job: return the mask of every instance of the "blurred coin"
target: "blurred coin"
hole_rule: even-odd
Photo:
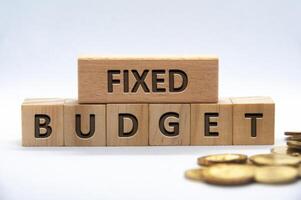
[[[298,176],[298,170],[295,168],[287,166],[265,166],[263,167],[257,167],[255,171],[255,179],[257,182],[269,184],[280,184],[292,182],[296,180]]]
[[[203,171],[204,180],[209,183],[213,184],[222,185],[240,185],[245,184],[250,182],[254,179],[254,175],[255,171],[254,172],[254,167],[250,165],[236,164],[216,164],[218,165],[213,165],[207,168]]]
[[[198,164],[204,166],[209,166],[214,164],[227,163],[246,163],[248,157],[246,155],[238,154],[213,154],[215,155],[210,155],[198,158]]]
[[[295,157],[287,155],[279,154],[257,154],[259,155],[254,155],[250,157],[251,162],[257,165],[284,165],[297,166],[301,161],[300,157]]]
[[[290,149],[286,146],[275,146],[277,147],[273,147],[271,150],[272,153],[275,154],[284,154],[294,156],[301,156],[301,151],[293,150],[295,149]]]
[[[285,135],[290,136],[301,136],[301,131],[289,131],[285,132]]]
[[[297,141],[288,141],[287,144],[289,148],[297,149],[301,150],[301,142]]]
[[[300,141],[301,143],[301,136],[290,136],[285,139],[288,141]]]
[[[299,169],[299,176],[301,179],[301,166],[300,164],[298,171]]]
[[[204,180],[203,173],[203,168],[198,168],[194,169],[191,169],[186,171],[185,173],[185,177],[188,179],[200,181]]]

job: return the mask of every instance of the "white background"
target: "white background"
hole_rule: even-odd
[[[276,145],[284,144],[283,130],[301,130],[301,94],[300,90],[301,82],[301,2],[290,0],[277,1],[273,0],[211,1],[167,1],[163,0],[141,1],[70,1],[53,0],[43,1],[30,1],[0,0],[0,188],[0,200],[35,199],[199,199],[292,199],[301,199],[301,181],[287,186],[266,186],[257,184],[241,187],[217,187],[185,180],[182,175],[186,169],[196,167],[196,160],[198,156],[214,153],[235,152],[250,154],[269,152],[269,146],[192,147],[80,148],[23,148],[21,144],[20,107],[24,98],[33,97],[77,97],[77,57],[82,54],[107,55],[188,55],[211,54],[218,55],[220,59],[220,97],[261,95],[272,96],[276,103]]]

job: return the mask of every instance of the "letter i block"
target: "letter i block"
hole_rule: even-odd
[[[107,146],[148,146],[148,104],[107,104]]]
[[[232,103],[230,99],[220,99],[218,103],[206,104],[191,104],[191,145],[232,145]]]
[[[103,104],[78,104],[77,100],[66,99],[64,106],[64,140],[66,146],[106,146],[106,106]]]
[[[273,101],[270,97],[244,97],[240,98],[231,98],[233,105],[233,145],[267,145],[274,144],[274,125],[275,105]]]
[[[61,146],[64,144],[63,131],[63,113],[64,99],[26,99],[22,105],[22,146]]]
[[[150,104],[149,109],[149,141],[150,145],[190,145],[190,104]]]

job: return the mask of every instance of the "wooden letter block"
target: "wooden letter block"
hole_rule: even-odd
[[[107,104],[107,146],[148,146],[148,104]]]
[[[232,145],[232,103],[230,99],[220,99],[218,103],[212,104],[191,104],[191,145]]]
[[[64,141],[63,134],[63,113],[64,99],[26,99],[22,105],[22,142],[23,146],[62,146]]]
[[[187,57],[177,58],[178,57],[129,58],[87,57],[78,59],[78,83],[79,103],[160,103],[193,102],[197,103],[208,102],[217,102],[218,98],[218,58]]]
[[[66,146],[106,146],[106,106],[103,104],[78,104],[76,100],[66,99],[64,107],[64,140]]]
[[[190,104],[149,104],[149,141],[150,145],[190,145]]]
[[[234,145],[269,145],[274,144],[274,125],[275,105],[273,101],[270,97],[245,97],[243,98],[231,98],[233,105],[233,141]]]

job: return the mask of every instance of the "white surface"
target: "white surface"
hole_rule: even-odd
[[[0,159],[0,200],[77,199],[206,199],[301,199],[300,182],[284,186],[267,186],[256,184],[242,187],[226,188],[187,181],[183,177],[184,170],[195,167],[196,157],[212,153],[237,152],[251,154],[268,152],[270,147],[239,147],[175,147],[101,148],[21,148],[20,106],[23,99],[27,97],[77,97],[77,76],[76,57],[81,54],[129,55],[142,54],[152,55],[215,54],[220,57],[220,96],[238,96],[269,95],[273,97],[276,103],[276,135],[278,144],[284,143],[282,134],[284,130],[300,129],[301,97],[300,92],[301,78],[301,25],[301,1],[255,1],[251,0],[237,1],[232,0],[226,1],[166,1],[162,0],[142,1],[62,1],[58,0],[40,1],[0,1]]]

